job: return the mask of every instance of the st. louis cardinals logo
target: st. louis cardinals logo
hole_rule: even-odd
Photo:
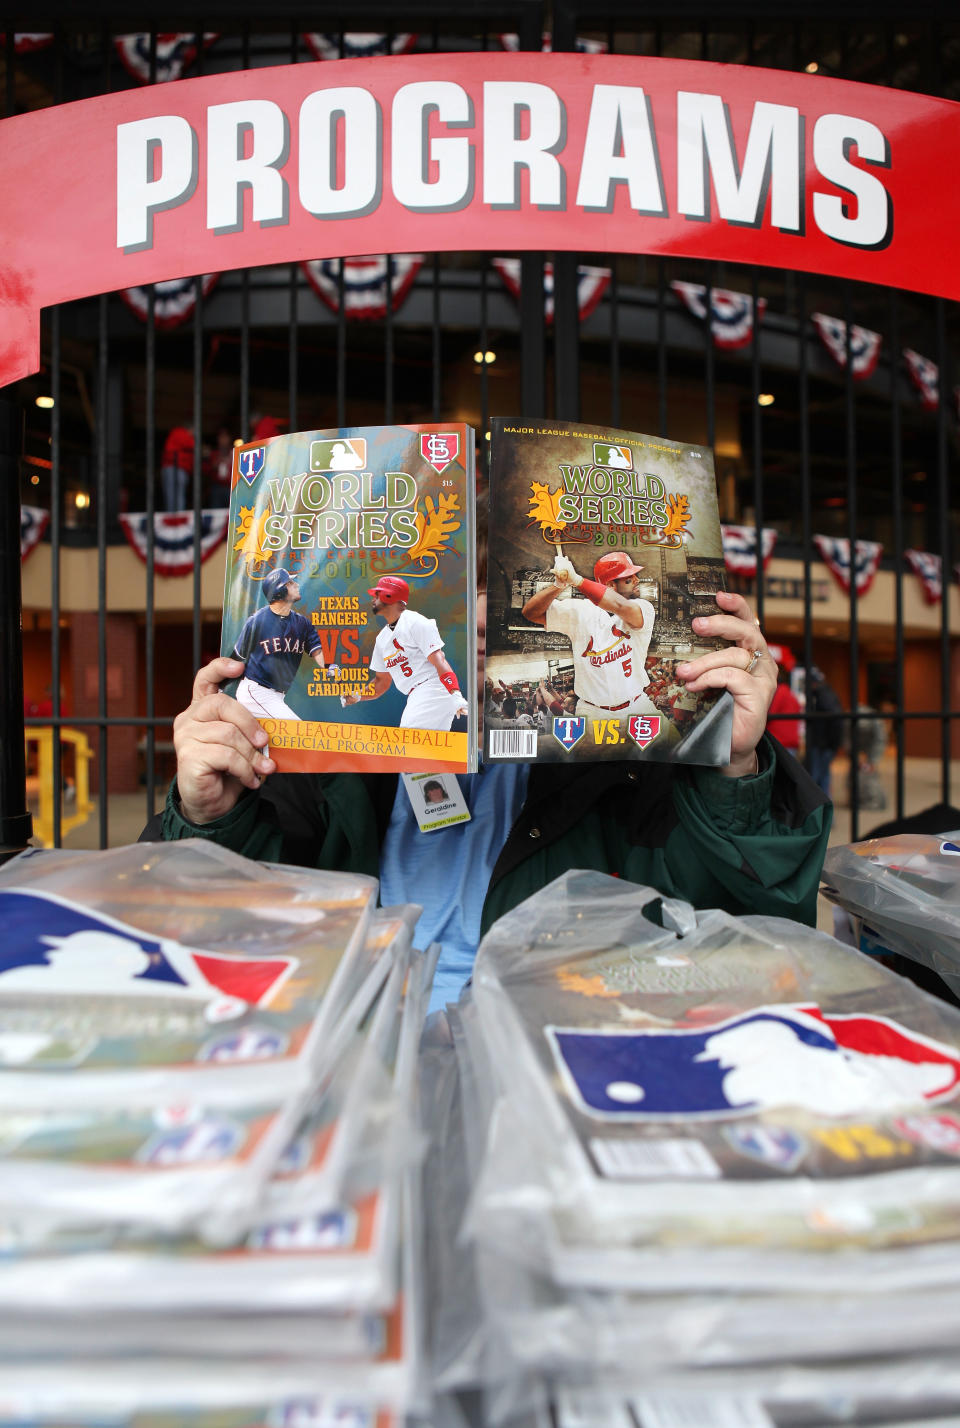
[[[442,473],[459,455],[459,432],[439,433],[420,434],[420,454],[438,473]]]
[[[240,452],[238,458],[238,469],[241,476],[248,484],[252,484],[263,468],[265,457],[265,448],[261,446]]]
[[[922,1105],[955,1095],[960,1084],[960,1049],[928,1038],[882,1016],[863,1014],[826,1014],[815,1004],[765,1006],[710,1026],[691,1029],[635,1029],[597,1032],[551,1026],[545,1030],[565,1086],[575,1104],[584,1112],[607,1119],[721,1119],[792,1107],[822,1117],[872,1116]]]
[[[660,716],[638,715],[629,717],[628,724],[628,729],[630,736],[638,745],[641,749],[645,748],[659,736],[661,725],[661,720]]]
[[[562,717],[555,717],[553,721],[553,735],[568,750],[572,749],[584,735],[586,722],[584,717],[577,717],[566,716]]]
[[[112,918],[89,912],[50,894],[11,890],[0,892],[0,922],[6,933],[0,956],[0,1001],[25,995],[78,997],[96,999],[114,996],[144,1000],[157,998],[192,1003],[210,1023],[239,1017],[252,1007],[268,1005],[298,964],[290,957],[254,958],[192,950],[172,940],[152,938]]]

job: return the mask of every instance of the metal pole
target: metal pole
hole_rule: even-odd
[[[0,670],[4,671],[0,683],[0,863],[26,848],[32,832],[32,816],[26,809],[22,651],[22,602],[20,570],[20,477],[19,466],[23,436],[23,418],[20,409],[8,401],[0,400]]]

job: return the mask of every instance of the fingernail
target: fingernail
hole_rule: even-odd
[[[268,736],[265,730],[259,729],[253,734],[253,741],[255,745],[259,747],[265,744],[267,741]]]
[[[697,630],[701,630],[704,628],[705,620],[700,617],[693,618],[692,625],[693,629]]]
[[[689,666],[686,663],[676,666],[675,672],[678,676],[683,677],[689,672]]]

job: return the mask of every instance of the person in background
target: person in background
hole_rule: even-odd
[[[177,426],[170,429],[165,441],[162,453],[160,475],[163,510],[167,512],[176,512],[188,509],[187,491],[194,464],[195,438],[192,430],[183,426]]]
[[[234,454],[234,442],[227,427],[219,426],[217,433],[217,442],[204,465],[208,478],[207,506],[211,509],[221,509],[229,507]]]
[[[768,649],[778,668],[778,681],[768,715],[768,731],[774,735],[782,745],[798,757],[801,739],[801,719],[783,716],[802,715],[802,705],[791,688],[790,676],[796,665],[795,657],[789,648],[778,644],[768,644]],[[771,720],[770,716],[781,716]]]
[[[806,767],[817,785],[827,797],[831,797],[831,767],[834,756],[842,745],[844,733],[843,708],[840,699],[817,666],[811,666],[808,680],[806,705],[807,713],[821,716],[806,720]]]

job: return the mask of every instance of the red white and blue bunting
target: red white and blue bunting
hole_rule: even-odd
[[[721,528],[724,562],[728,571],[747,576],[755,576],[757,572],[757,531],[755,526],[722,524]],[[762,564],[765,571],[772,556],[777,538],[776,528],[764,527],[762,531]]]
[[[47,47],[53,43],[54,37],[53,32],[38,32],[30,33],[14,33],[14,50],[17,55],[33,52]],[[6,33],[0,33],[0,45],[4,45],[6,41]]]
[[[22,505],[20,513],[20,552],[22,562],[26,559],[40,541],[49,523],[49,511],[35,506]]]
[[[339,274],[341,260],[344,274],[344,310],[347,317],[359,319],[376,319],[385,316],[387,309],[387,276],[389,263],[391,311],[397,312],[405,300],[424,261],[423,254],[383,255],[324,260],[307,260],[301,264],[312,290],[334,313],[338,312],[340,295]]]
[[[303,37],[316,60],[336,60],[342,58],[368,58],[389,54],[407,54],[414,46],[418,37],[416,33],[400,33],[388,38],[387,34],[358,32],[341,34],[334,32],[330,33],[304,32]]]
[[[920,580],[926,603],[932,605],[940,602],[942,598],[942,560],[939,555],[914,549],[905,549],[904,557],[911,570]]]
[[[608,268],[577,266],[577,296],[578,314],[581,321],[586,320],[598,306],[611,279],[611,270]],[[519,300],[521,292],[521,260],[514,258],[492,258],[492,265],[513,297]],[[549,324],[554,321],[554,268],[552,263],[545,262],[543,272],[544,304],[545,321]]]
[[[194,568],[194,513],[190,512],[154,513],[154,567],[157,574],[166,577],[175,577],[190,574]],[[202,510],[200,520],[200,560],[204,563],[226,537],[229,518],[229,510]],[[126,513],[119,516],[122,528],[129,544],[143,562],[147,564],[148,517],[146,513]]]
[[[922,406],[928,410],[936,410],[939,404],[939,368],[937,364],[912,349],[904,348],[903,354],[911,380],[920,397]]]
[[[165,82],[179,79],[196,58],[199,50],[197,33],[168,33],[156,35],[156,82]],[[145,85],[151,83],[150,33],[132,33],[115,37],[115,46],[122,63],[132,78]],[[202,41],[204,48],[214,42],[219,36],[217,32],[203,33]]]
[[[158,282],[153,285],[155,295],[154,316],[157,328],[163,330],[172,329],[189,320],[196,306],[196,281],[194,277],[186,277]],[[144,286],[120,289],[120,296],[129,309],[144,322],[148,321],[149,305],[149,288]],[[201,293],[206,297],[218,281],[219,274],[203,274],[201,281]]]
[[[851,574],[850,543],[848,539],[813,535],[822,560],[843,590],[849,593],[851,586]],[[876,575],[883,548],[880,543],[857,539],[855,543],[854,572],[857,595],[864,595],[870,588]]]
[[[749,344],[752,339],[754,327],[754,303],[751,295],[720,288],[710,288],[711,312],[710,327],[715,347],[728,350],[739,349]],[[706,319],[706,286],[699,284],[675,280],[669,285],[692,314],[701,320]],[[757,302],[757,320],[762,320],[767,304],[762,296]]]
[[[608,52],[609,47],[607,42],[587,39],[576,38],[574,48],[575,53],[590,54],[599,54]],[[511,52],[520,51],[520,36],[516,33],[502,33],[499,38],[503,49]],[[545,32],[542,37],[541,51],[546,53],[552,52],[552,34]]]
[[[850,329],[850,349],[852,374],[856,380],[864,380],[874,372],[878,362],[883,339],[880,333],[853,324]],[[828,353],[841,368],[845,368],[847,361],[847,324],[842,320],[823,313],[812,313],[811,319]]]

